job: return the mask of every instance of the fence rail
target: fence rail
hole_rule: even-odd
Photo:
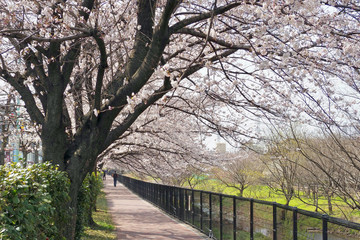
[[[146,182],[122,176],[118,180],[131,190],[143,198],[151,202],[170,214],[198,229],[213,239],[224,240],[257,239],[266,240],[270,239],[277,240],[306,240],[310,239],[317,240],[354,240],[360,238],[360,224],[318,213],[299,209],[272,202],[227,195],[205,191],[182,188]]]

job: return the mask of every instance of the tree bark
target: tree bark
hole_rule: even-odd
[[[333,214],[333,210],[332,203],[331,194],[329,194],[327,195],[328,207],[329,215]]]
[[[5,154],[4,150],[1,150],[0,153],[0,165],[4,165],[5,155]]]
[[[69,195],[71,200],[70,200],[68,204],[69,211],[70,217],[69,215],[70,220],[69,220],[64,228],[61,229],[63,230],[62,234],[66,239],[70,240],[75,239],[76,231],[77,212],[78,198],[79,189],[80,189],[82,182],[71,181],[70,190]]]

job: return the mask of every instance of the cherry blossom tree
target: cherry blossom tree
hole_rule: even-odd
[[[215,164],[215,156],[212,151],[206,148],[205,144],[201,135],[208,135],[202,128],[196,124],[196,118],[190,115],[164,107],[167,100],[163,98],[158,104],[153,106],[143,115],[138,118],[137,122],[132,125],[120,138],[113,143],[111,147],[100,155],[101,162],[108,162],[117,164],[121,169],[152,177],[161,183],[166,184],[181,186],[196,172],[200,173],[202,169],[208,168],[211,164]],[[178,125],[180,119],[181,123]]]
[[[339,81],[357,91],[357,81],[359,74],[358,52],[359,7],[357,1],[305,0],[300,1],[236,0],[191,1],[187,0],[134,0],[126,1],[100,0],[42,1],[0,0],[1,11],[0,38],[0,79],[8,83],[19,93],[31,119],[41,132],[44,159],[58,165],[60,169],[67,172],[71,181],[71,209],[76,210],[78,190],[87,173],[94,168],[98,155],[107,150],[117,139],[121,138],[138,119],[143,114],[161,98],[169,99],[165,107],[195,116],[200,124],[217,133],[233,144],[258,136],[245,123],[261,116],[295,118],[304,113],[316,120],[326,121],[333,120],[333,107],[339,106],[345,114],[355,114],[354,104],[349,107],[352,97],[341,99],[334,86]],[[73,238],[76,218],[75,213],[68,229],[73,229],[64,235],[69,239]],[[325,95],[331,104],[323,101]]]

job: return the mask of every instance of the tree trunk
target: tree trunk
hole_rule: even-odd
[[[1,150],[0,153],[0,165],[4,165],[5,161],[4,163],[5,157],[5,151]]]
[[[294,194],[294,190],[292,188],[290,189],[289,189],[285,195],[286,199],[286,204],[284,205],[289,206],[289,204]]]
[[[8,141],[8,137],[3,137],[1,145],[0,156],[0,165],[4,165],[5,163],[5,149],[7,146]],[[3,126],[1,130],[3,134],[6,130],[4,126]]]
[[[286,197],[286,201],[285,205],[288,206],[289,206],[290,200],[291,202],[291,196],[290,199],[287,195]]]
[[[78,146],[79,151],[75,152],[69,160],[69,164],[65,170],[67,172],[71,182],[70,191],[70,195],[71,201],[68,206],[71,208],[72,218],[67,227],[69,230],[66,234],[66,239],[73,240],[77,236],[76,229],[77,212],[78,200],[78,195],[82,184],[88,172],[92,172],[96,165],[97,147],[97,141],[91,141],[89,142],[82,142],[82,144]],[[90,140],[97,138],[93,135],[88,138]]]
[[[76,230],[77,212],[78,196],[79,190],[81,186],[81,183],[75,181],[71,181],[70,190],[69,195],[71,200],[69,201],[68,205],[70,218],[68,222],[65,226],[58,226],[58,228],[60,227],[62,234],[67,240],[71,240],[75,239],[76,234]]]
[[[328,206],[329,215],[333,214],[333,210],[332,203],[331,194],[327,194]]]
[[[240,189],[239,196],[242,197],[243,197],[243,193],[245,189],[246,188],[242,187]]]
[[[66,141],[62,141],[60,137],[54,141],[50,138],[48,136],[44,137],[42,135],[43,149],[43,161],[49,161],[53,164],[59,164],[59,170],[67,172],[70,182],[70,186],[69,195],[70,199],[67,205],[67,209],[69,216],[69,220],[65,223],[55,223],[58,229],[62,236],[69,240],[74,240],[76,235],[77,208],[78,202],[78,194],[84,178],[82,173],[85,171],[85,167],[79,169],[71,168],[67,168],[65,164],[64,157],[65,153],[64,152]],[[81,164],[81,161],[73,156],[72,156],[70,160],[78,162],[78,164]],[[56,211],[65,211],[62,209],[56,209]]]
[[[313,199],[315,207],[315,212],[318,212],[318,197],[316,192],[314,189],[313,194]]]
[[[28,159],[28,155],[27,157],[28,153],[26,151],[22,151],[23,155],[23,163],[24,167],[27,167],[28,163],[27,161]]]

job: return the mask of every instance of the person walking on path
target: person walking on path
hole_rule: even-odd
[[[116,187],[116,186],[118,175],[116,172],[116,170],[113,175],[114,183],[114,187]]]

